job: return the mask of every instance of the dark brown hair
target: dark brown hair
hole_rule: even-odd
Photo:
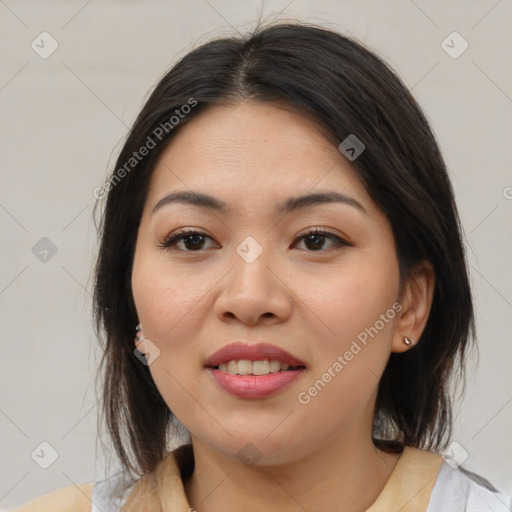
[[[97,333],[105,349],[100,368],[104,376],[102,409],[115,450],[124,469],[141,473],[151,472],[168,451],[168,439],[173,415],[154,384],[149,369],[134,356],[134,338],[137,319],[131,288],[131,273],[137,234],[150,178],[158,158],[173,134],[210,104],[243,101],[281,103],[313,120],[336,146],[352,133],[366,145],[366,149],[352,164],[368,192],[390,221],[396,244],[401,281],[424,259],[432,264],[436,277],[433,303],[427,324],[416,346],[402,354],[392,353],[379,384],[374,421],[374,444],[391,451],[404,445],[435,450],[444,449],[452,431],[451,376],[464,377],[464,358],[474,337],[473,307],[462,239],[462,231],[447,171],[434,136],[420,107],[398,77],[380,58],[360,44],[331,30],[302,23],[288,23],[259,27],[245,37],[223,38],[206,43],[184,56],[157,84],[129,132],[107,186],[109,191],[100,227],[101,243],[95,274],[94,306]],[[150,139],[157,143],[144,157],[130,160]],[[170,118],[194,102],[176,124]],[[386,445],[382,440],[395,441]]]

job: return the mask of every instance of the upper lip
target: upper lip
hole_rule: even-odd
[[[288,364],[291,366],[306,366],[303,362],[288,352],[274,345],[263,343],[251,344],[243,342],[233,342],[223,347],[212,354],[205,363],[205,367],[216,367],[222,363],[226,363],[233,360],[248,360],[255,361],[267,359],[270,360],[277,360]]]

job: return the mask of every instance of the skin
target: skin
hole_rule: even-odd
[[[152,377],[170,409],[190,432],[196,463],[194,473],[184,486],[191,506],[202,512],[233,511],[258,510],[338,510],[363,511],[375,501],[396,465],[399,455],[381,452],[371,442],[372,420],[378,384],[391,352],[402,352],[409,349],[403,342],[404,335],[417,341],[424,329],[432,301],[434,277],[431,265],[423,264],[400,286],[398,263],[392,231],[386,215],[379,210],[344,156],[307,118],[269,103],[244,102],[212,106],[179,130],[161,156],[153,173],[138,233],[132,276],[133,295],[144,334],[161,352],[149,366]],[[276,395],[265,399],[242,399],[229,395],[216,384],[204,366],[206,359],[221,347],[237,339],[275,344],[307,363],[302,376]],[[403,307],[306,406],[298,401],[298,393],[306,391],[349,348],[359,333],[371,326],[397,302]],[[284,216],[275,213],[276,205],[293,196],[331,189],[356,199],[367,211],[342,203],[319,204]],[[157,202],[172,191],[192,189],[225,200],[233,210],[227,214],[194,205],[171,203],[152,213]],[[167,249],[158,246],[169,234],[188,226],[208,235],[198,251],[190,241]],[[247,236],[252,236],[264,251],[253,263],[247,263],[235,250]],[[301,237],[314,227],[321,227],[351,244],[340,246],[328,236],[316,242]],[[254,465],[246,465],[236,454],[250,443],[256,447],[259,458]]]

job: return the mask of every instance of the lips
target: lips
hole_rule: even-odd
[[[305,363],[286,351],[274,345],[264,343],[254,344],[249,344],[242,342],[236,342],[225,346],[211,355],[205,363],[206,367],[214,368],[218,367],[221,363],[228,363],[232,361],[247,360],[251,361],[272,360],[276,360],[287,364],[293,367],[306,367]]]
[[[276,395],[302,376],[306,368],[303,362],[288,352],[276,346],[263,343],[250,345],[242,342],[236,342],[225,346],[210,356],[206,361],[205,366],[215,383],[225,392],[240,399],[264,399]],[[233,365],[239,370],[234,372]]]

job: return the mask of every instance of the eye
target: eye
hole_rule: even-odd
[[[205,239],[214,240],[204,233],[192,228],[184,228],[173,233],[164,240],[159,246],[165,249],[175,249],[176,247],[184,252],[199,252],[205,248]],[[350,244],[340,237],[322,228],[314,228],[301,235],[296,241],[304,240],[307,248],[311,252],[320,252],[323,247],[326,240],[331,240],[335,247],[350,246]]]
[[[350,246],[350,244],[340,237],[322,228],[314,228],[304,234],[298,238],[299,241],[303,239],[305,240],[305,246],[312,250],[309,252],[319,252],[324,244],[325,240],[328,239],[334,241],[335,247]]]
[[[204,242],[206,238],[212,240],[212,238],[205,234],[192,228],[186,228],[177,231],[168,236],[163,242],[158,245],[161,247],[167,249],[175,248],[179,243],[183,242],[183,246],[186,248],[183,252],[197,252],[204,248]]]

